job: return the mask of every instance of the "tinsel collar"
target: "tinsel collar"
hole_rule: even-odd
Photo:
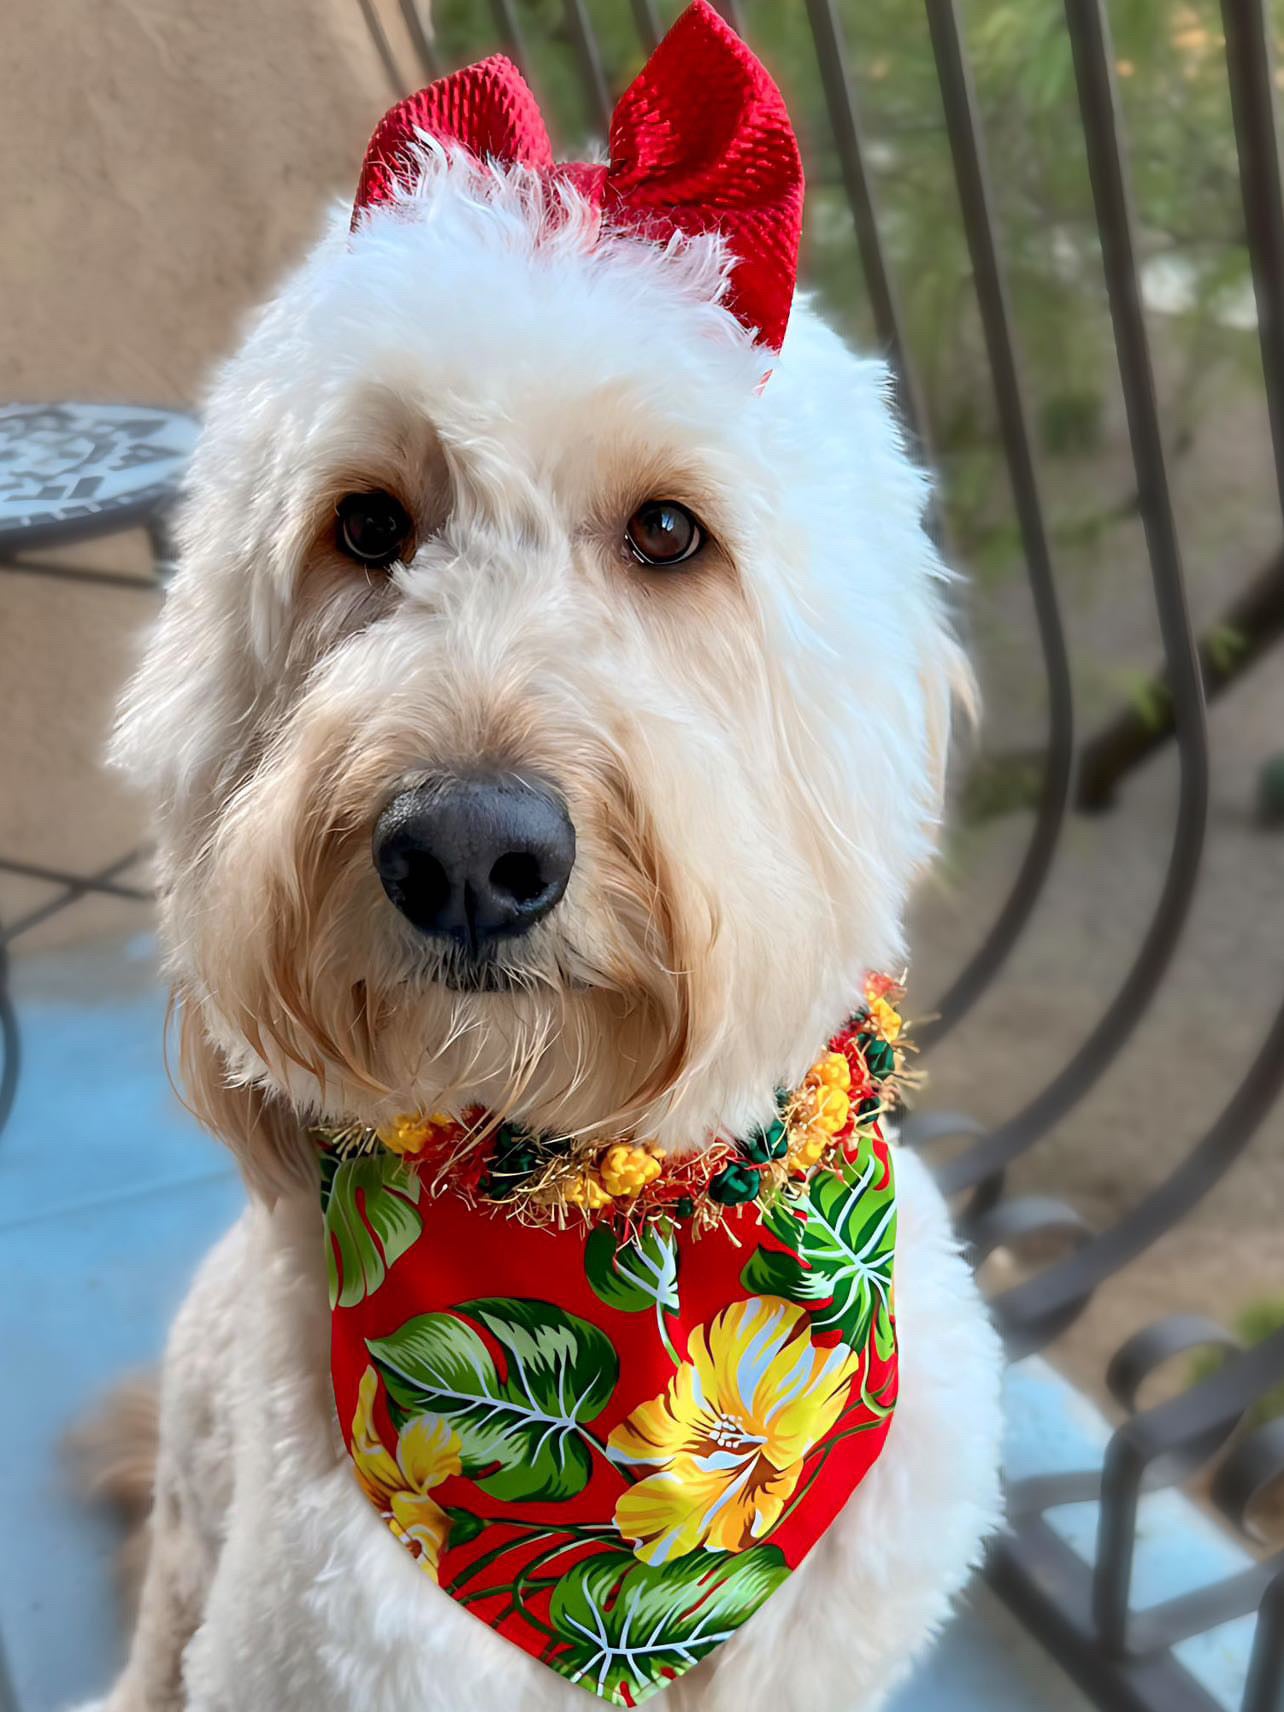
[[[661,1220],[689,1224],[695,1235],[724,1222],[730,1210],[756,1201],[767,1207],[786,1188],[845,1150],[865,1131],[879,1135],[879,1119],[900,1099],[908,1042],[899,1010],[904,989],[888,976],[867,976],[864,1002],[832,1039],[796,1090],[779,1089],[775,1120],[741,1138],[711,1137],[698,1150],[671,1156],[654,1141],[629,1135],[577,1139],[537,1133],[473,1106],[459,1113],[406,1114],[383,1126],[320,1126],[315,1133],[326,1155],[342,1159],[391,1153],[407,1163],[430,1194],[449,1188],[474,1207],[536,1225],[611,1223],[626,1238]]]
[[[377,1513],[427,1578],[425,1624],[439,1589],[539,1663],[617,1707],[636,1707],[728,1641],[800,1564],[877,1461],[893,1419],[899,1373],[893,1285],[896,1221],[893,1159],[880,1122],[901,1077],[902,1027],[892,982],[872,980],[859,1011],[833,1037],[797,1090],[781,1093],[772,1123],[678,1159],[631,1135],[572,1145],[471,1113],[401,1120],[381,1131],[329,1132],[322,1144],[322,1193],[332,1312],[331,1371],[338,1418],[358,1482]],[[502,1698],[521,1703],[517,1681]]]

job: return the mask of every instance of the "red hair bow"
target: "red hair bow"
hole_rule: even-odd
[[[771,348],[779,350],[786,330],[796,275],[805,183],[797,143],[781,94],[766,70],[706,0],[693,0],[615,107],[610,128],[608,166],[555,162],[547,130],[532,92],[510,60],[497,55],[439,80],[391,109],[376,130],[367,151],[354,207],[354,222],[362,210],[390,200],[410,169],[411,149],[422,135],[464,147],[477,158],[527,166],[554,179],[568,180],[599,209],[605,222],[663,243],[674,233],[720,232],[736,262],[725,301],[737,318]]]

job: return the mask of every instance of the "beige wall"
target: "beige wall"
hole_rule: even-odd
[[[198,399],[205,371],[233,343],[240,318],[306,246],[333,195],[351,195],[367,138],[394,93],[389,71],[376,52],[357,0],[0,0],[0,400],[78,398],[186,405]],[[100,765],[113,702],[158,597],[0,572],[0,855],[81,873],[105,866],[142,838],[137,807]],[[143,924],[136,908],[86,900],[19,943],[23,948]],[[70,551],[76,563],[106,563],[149,576],[146,540],[124,536]],[[0,874],[0,920],[12,921],[53,895],[41,882]],[[380,2],[404,84],[416,77],[407,44],[395,35],[396,6]]]
[[[393,92],[355,0],[4,0],[0,30],[0,177],[6,202],[0,228],[0,398],[90,396],[162,403],[188,401],[211,359],[227,347],[241,314],[316,230],[328,196],[351,191],[366,139]]]

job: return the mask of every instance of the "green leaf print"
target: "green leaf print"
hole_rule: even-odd
[[[487,1526],[486,1519],[461,1507],[443,1506],[449,1522],[449,1543],[452,1549],[468,1544],[480,1536]]]
[[[388,1270],[415,1242],[423,1228],[416,1208],[420,1193],[419,1175],[405,1167],[396,1155],[378,1154],[338,1161],[332,1168],[323,1168],[323,1205],[327,1238],[327,1265],[331,1306],[351,1307],[379,1288]]]
[[[644,1565],[628,1554],[609,1552],[578,1562],[553,1589],[549,1623],[565,1644],[547,1660],[560,1674],[618,1706],[636,1705],[668,1685],[672,1673],[687,1670],[735,1632],[789,1576],[788,1566],[778,1547],[761,1544],[739,1554],[696,1551],[665,1565]]]
[[[679,1305],[677,1245],[670,1225],[649,1225],[638,1238],[618,1246],[610,1228],[600,1224],[591,1232],[585,1247],[585,1271],[591,1287],[604,1304],[629,1314],[654,1310],[660,1337],[671,1359],[678,1362],[665,1322],[665,1314],[678,1314]]]
[[[463,1470],[489,1496],[506,1501],[566,1500],[582,1491],[590,1479],[593,1438],[588,1426],[610,1400],[618,1375],[618,1357],[608,1338],[596,1327],[548,1302],[493,1297],[463,1303],[450,1313],[433,1312],[411,1319],[388,1337],[369,1341],[367,1348],[385,1380],[395,1423],[421,1414],[447,1421],[460,1436]],[[469,1320],[481,1325],[499,1345],[503,1356],[502,1374],[485,1342]]]
[[[865,1136],[855,1161],[839,1170],[820,1171],[812,1178],[806,1198],[798,1204],[782,1199],[765,1211],[763,1223],[791,1253],[759,1247],[741,1272],[742,1284],[759,1294],[776,1294],[810,1309],[817,1333],[836,1329],[849,1348],[862,1350],[872,1332],[876,1353],[885,1360],[892,1351],[891,1299],[896,1229],[896,1202],[891,1171],[882,1187],[875,1187],[883,1175],[883,1165]]]

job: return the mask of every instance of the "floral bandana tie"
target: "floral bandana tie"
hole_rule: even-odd
[[[442,1590],[507,1639],[613,1706],[636,1707],[729,1640],[804,1559],[880,1455],[898,1394],[893,1272],[896,1217],[892,1159],[879,1122],[898,1074],[900,1021],[883,982],[794,1092],[780,1094],[780,1121],[748,1138],[666,1162],[660,1149],[604,1143],[588,1166],[569,1144],[526,1135],[478,1114],[399,1121],[386,1131],[324,1136],[323,1189],[332,1301],[332,1376],[338,1415],[359,1483],[392,1532]]]

